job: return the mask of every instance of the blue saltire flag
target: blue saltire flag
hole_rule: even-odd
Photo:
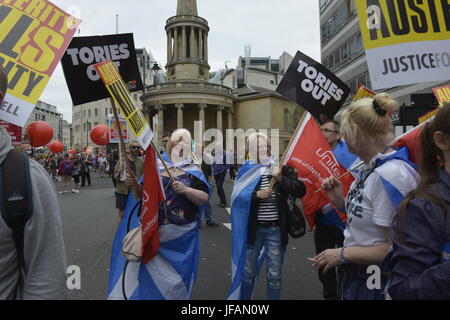
[[[406,147],[396,149],[396,152],[386,157],[379,158],[375,162],[376,167],[375,171],[379,176],[394,207],[398,209],[400,204],[411,190],[417,187],[419,179],[419,175],[415,164],[410,161],[409,155],[407,146]],[[394,167],[390,170],[381,170],[378,168],[387,163],[388,163]]]
[[[139,226],[140,199],[136,200],[130,192],[124,216],[116,234],[113,245],[110,269],[108,292],[108,299],[113,300],[185,300],[190,299],[197,274],[200,250],[199,237],[199,229],[200,219],[189,224],[184,225],[166,224],[159,226],[160,246],[158,253],[148,264],[128,262],[122,254],[122,241],[130,230]],[[210,188],[200,169],[190,161],[187,161],[177,167],[201,180]],[[160,164],[160,170],[164,170],[162,164]],[[199,208],[201,213],[204,208]],[[169,162],[169,166],[174,166]]]
[[[246,251],[248,224],[252,195],[253,192],[260,181],[265,169],[265,165],[259,164],[254,164],[250,161],[248,161],[240,167],[233,190],[231,198],[232,254],[232,283],[228,298],[230,300],[239,300],[242,298],[241,293],[241,285],[242,281],[246,256]],[[259,255],[258,266],[258,275],[266,256],[264,247]]]

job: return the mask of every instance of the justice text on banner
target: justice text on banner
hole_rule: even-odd
[[[371,0],[355,1],[359,18],[360,27],[365,49],[373,89],[378,90],[397,86],[423,82],[449,80],[450,66],[450,2],[446,0],[438,1],[433,0],[413,1]]]

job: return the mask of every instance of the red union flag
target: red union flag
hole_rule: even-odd
[[[396,139],[391,147],[397,148],[406,147],[408,148],[409,158],[412,162],[418,166],[420,166],[420,160],[421,148],[420,137],[425,124],[434,120],[434,116],[417,126],[411,129],[402,135],[397,138]]]
[[[146,152],[144,168],[144,179],[142,197],[142,260],[145,265],[157,254],[160,245],[158,229],[158,211],[159,203],[165,200],[164,194],[155,153],[155,152],[150,145]]]
[[[315,224],[314,219],[314,212],[324,207],[329,201],[324,191],[315,194],[315,191],[321,188],[323,180],[333,175],[339,177],[347,172],[347,171],[336,159],[329,145],[325,139],[318,125],[309,112],[300,124],[290,148],[286,152],[286,156],[283,165],[287,165],[296,168],[298,173],[299,179],[303,181],[306,187],[306,194],[302,199],[305,216],[311,230],[312,230]],[[344,196],[348,193],[350,186],[354,179],[350,173],[340,180],[343,184]],[[343,213],[338,213],[344,222],[346,217]]]

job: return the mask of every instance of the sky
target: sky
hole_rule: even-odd
[[[212,71],[225,67],[225,61],[232,68],[236,67],[239,56],[244,56],[244,45],[249,42],[252,47],[252,56],[270,56],[276,60],[285,51],[293,56],[299,50],[320,62],[320,35],[319,4],[317,0],[197,0],[198,15],[208,21],[210,28],[208,40],[209,50],[209,63]],[[161,66],[165,66],[167,58],[166,37],[165,27],[167,19],[176,15],[177,0],[50,0],[65,11],[70,13],[82,20],[77,36],[103,35],[116,33],[116,15],[119,15],[119,33],[133,33],[136,48],[144,47],[151,51]],[[72,103],[60,63],[39,100],[56,106],[66,121],[72,122]]]

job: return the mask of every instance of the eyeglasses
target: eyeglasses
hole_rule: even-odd
[[[130,148],[135,149],[140,149],[140,146],[133,146]]]
[[[325,128],[326,129],[321,129],[322,132],[329,133],[338,133],[340,132],[336,131]]]

